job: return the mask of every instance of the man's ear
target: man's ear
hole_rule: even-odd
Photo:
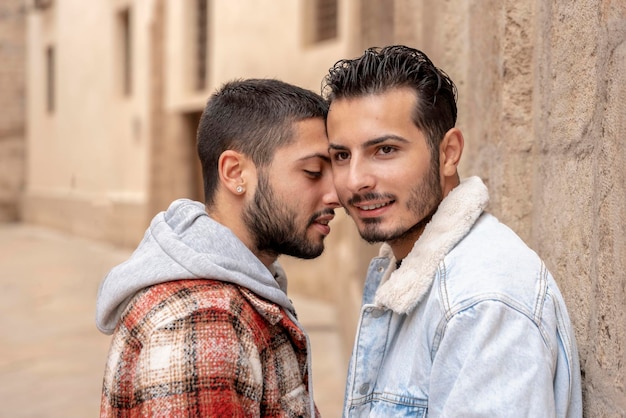
[[[246,156],[234,150],[225,150],[220,156],[218,163],[218,170],[220,178],[220,181],[226,189],[237,195],[241,195],[245,192],[246,182],[246,171],[250,162]]]
[[[445,135],[440,146],[440,166],[441,174],[447,177],[457,175],[457,167],[460,161],[464,145],[464,139],[461,131],[457,128],[451,128]]]

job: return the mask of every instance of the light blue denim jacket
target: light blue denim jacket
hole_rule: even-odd
[[[582,407],[579,361],[574,334],[563,299],[557,285],[539,257],[510,229],[483,211],[488,201],[487,189],[479,178],[473,177],[465,180],[448,194],[410,253],[397,270],[390,247],[382,245],[380,257],[373,259],[369,267],[358,328],[348,375],[343,415],[352,417],[582,417]]]

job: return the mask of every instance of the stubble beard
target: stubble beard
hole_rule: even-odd
[[[416,234],[421,232],[437,210],[439,204],[443,198],[442,189],[439,180],[439,164],[433,163],[426,177],[411,190],[406,206],[416,217],[419,217],[419,221],[408,227],[402,224],[392,231],[387,231],[381,230],[380,225],[382,222],[382,218],[373,218],[361,219],[363,225],[359,230],[360,236],[370,244],[384,242],[391,243],[413,238],[412,237]]]
[[[323,241],[315,242],[307,237],[308,228],[320,214],[316,213],[311,217],[303,228],[298,226],[297,213],[284,202],[279,201],[276,197],[265,174],[259,171],[259,179],[257,188],[252,202],[245,207],[242,216],[243,221],[250,232],[257,251],[275,256],[282,254],[304,259],[310,259],[315,258],[322,254],[324,247]]]

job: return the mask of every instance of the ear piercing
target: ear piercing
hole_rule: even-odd
[[[240,185],[236,187],[236,192],[240,194],[243,193],[244,189],[243,186]]]

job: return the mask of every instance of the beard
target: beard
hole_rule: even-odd
[[[244,209],[242,216],[243,221],[250,232],[255,246],[258,251],[278,256],[282,254],[305,259],[311,259],[320,256],[324,249],[323,239],[317,242],[307,237],[308,229],[317,217],[331,210],[318,212],[311,216],[305,225],[298,225],[298,213],[284,202],[277,199],[264,173],[259,172],[258,186],[252,201]]]
[[[412,214],[420,220],[412,225],[408,226],[402,224],[394,230],[386,231],[380,229],[381,218],[372,218],[362,219],[364,226],[358,230],[362,238],[371,244],[381,242],[391,242],[403,240],[413,236],[417,232],[422,230],[430,220],[436,211],[443,198],[443,194],[441,186],[439,182],[439,166],[438,161],[431,163],[431,168],[424,179],[411,190],[407,203],[407,207]],[[387,194],[369,193],[362,196],[357,196],[350,199],[349,203],[353,204],[363,200],[386,200],[384,199],[397,200],[395,195]]]

